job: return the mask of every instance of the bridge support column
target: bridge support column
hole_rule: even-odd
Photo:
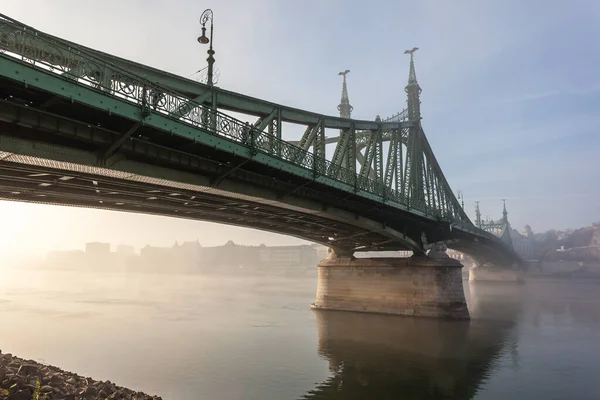
[[[475,262],[469,270],[469,283],[484,282],[496,282],[519,283],[523,283],[524,281],[523,272],[515,267],[504,268],[488,264],[480,265]]]
[[[441,253],[403,258],[356,258],[352,256],[338,256],[332,251],[329,256],[318,264],[318,283],[316,300],[311,308],[318,309],[367,312],[441,318],[468,319],[469,315],[462,286],[461,263]]]

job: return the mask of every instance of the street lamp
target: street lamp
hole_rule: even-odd
[[[208,65],[207,83],[209,86],[213,86],[213,65],[215,61],[214,56],[215,52],[213,49],[213,13],[211,9],[206,9],[201,15],[200,19],[200,23],[202,26],[202,32],[201,36],[197,39],[199,43],[204,44],[209,44],[208,57],[207,59]],[[210,19],[210,39],[206,35],[206,24]]]

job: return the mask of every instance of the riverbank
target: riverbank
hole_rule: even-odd
[[[153,396],[118,386],[109,381],[97,381],[61,369],[57,367],[42,364],[31,360],[27,360],[16,357],[9,353],[3,355],[0,350],[0,399],[13,400],[53,400],[57,399],[72,400],[86,399],[143,400],[161,400],[160,396]]]

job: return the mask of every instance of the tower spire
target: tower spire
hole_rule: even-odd
[[[404,54],[410,54],[410,66],[408,83],[404,90],[407,94],[407,104],[408,114],[409,120],[414,121],[420,121],[421,117],[420,110],[420,94],[422,91],[417,81],[415,69],[414,64],[414,60],[413,56],[415,52],[420,48],[414,47],[410,50],[406,50]]]
[[[338,74],[343,76],[343,85],[342,90],[341,101],[339,105],[338,104],[338,109],[340,113],[340,117],[345,118],[351,118],[351,113],[354,108],[350,105],[347,87],[346,75],[351,71],[346,69],[345,71]]]
[[[508,214],[506,208],[506,199],[502,199],[503,201],[503,218],[504,222],[506,222],[508,221],[507,214]]]

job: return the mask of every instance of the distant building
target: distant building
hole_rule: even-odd
[[[92,256],[101,256],[108,255],[110,252],[110,243],[90,242],[86,244],[86,249],[85,251],[87,255]]]
[[[525,228],[525,235],[522,234],[516,230],[512,229],[511,233],[510,233],[513,244],[513,247],[516,253],[524,260],[532,260],[536,258],[535,242],[533,238],[533,234],[530,227],[527,225]]]
[[[180,243],[176,243],[170,247],[162,247],[146,246],[140,249],[140,263],[142,269],[170,272],[235,273],[242,272],[246,273],[259,271],[268,272],[279,272],[304,270],[309,267],[314,268],[320,260],[326,257],[328,248],[320,245],[274,246],[249,246],[239,245],[230,240],[222,246],[204,247],[197,241]]]
[[[140,256],[144,259],[155,260],[164,259],[168,259],[172,257],[173,248],[169,247],[159,247],[147,245],[140,249]]]
[[[274,247],[261,246],[259,252],[259,261],[264,264],[275,264],[279,266],[302,266],[314,264],[318,263],[317,254],[317,250],[311,246],[307,245],[302,245],[298,246],[272,246]]]
[[[531,260],[535,258],[535,245],[532,239],[525,238],[513,237],[513,246],[515,251],[522,259],[527,260]]]
[[[133,246],[125,245],[117,245],[116,248],[116,253],[127,255],[133,255],[135,254],[135,250]]]
[[[174,246],[173,249],[173,254],[174,258],[182,271],[198,271],[201,267],[201,263],[202,255],[201,253],[203,248],[198,241],[193,241],[191,242],[184,242],[183,244]]]
[[[404,250],[398,250],[394,251],[382,251],[360,252],[355,252],[354,255],[357,258],[406,258],[412,256],[412,251]]]

